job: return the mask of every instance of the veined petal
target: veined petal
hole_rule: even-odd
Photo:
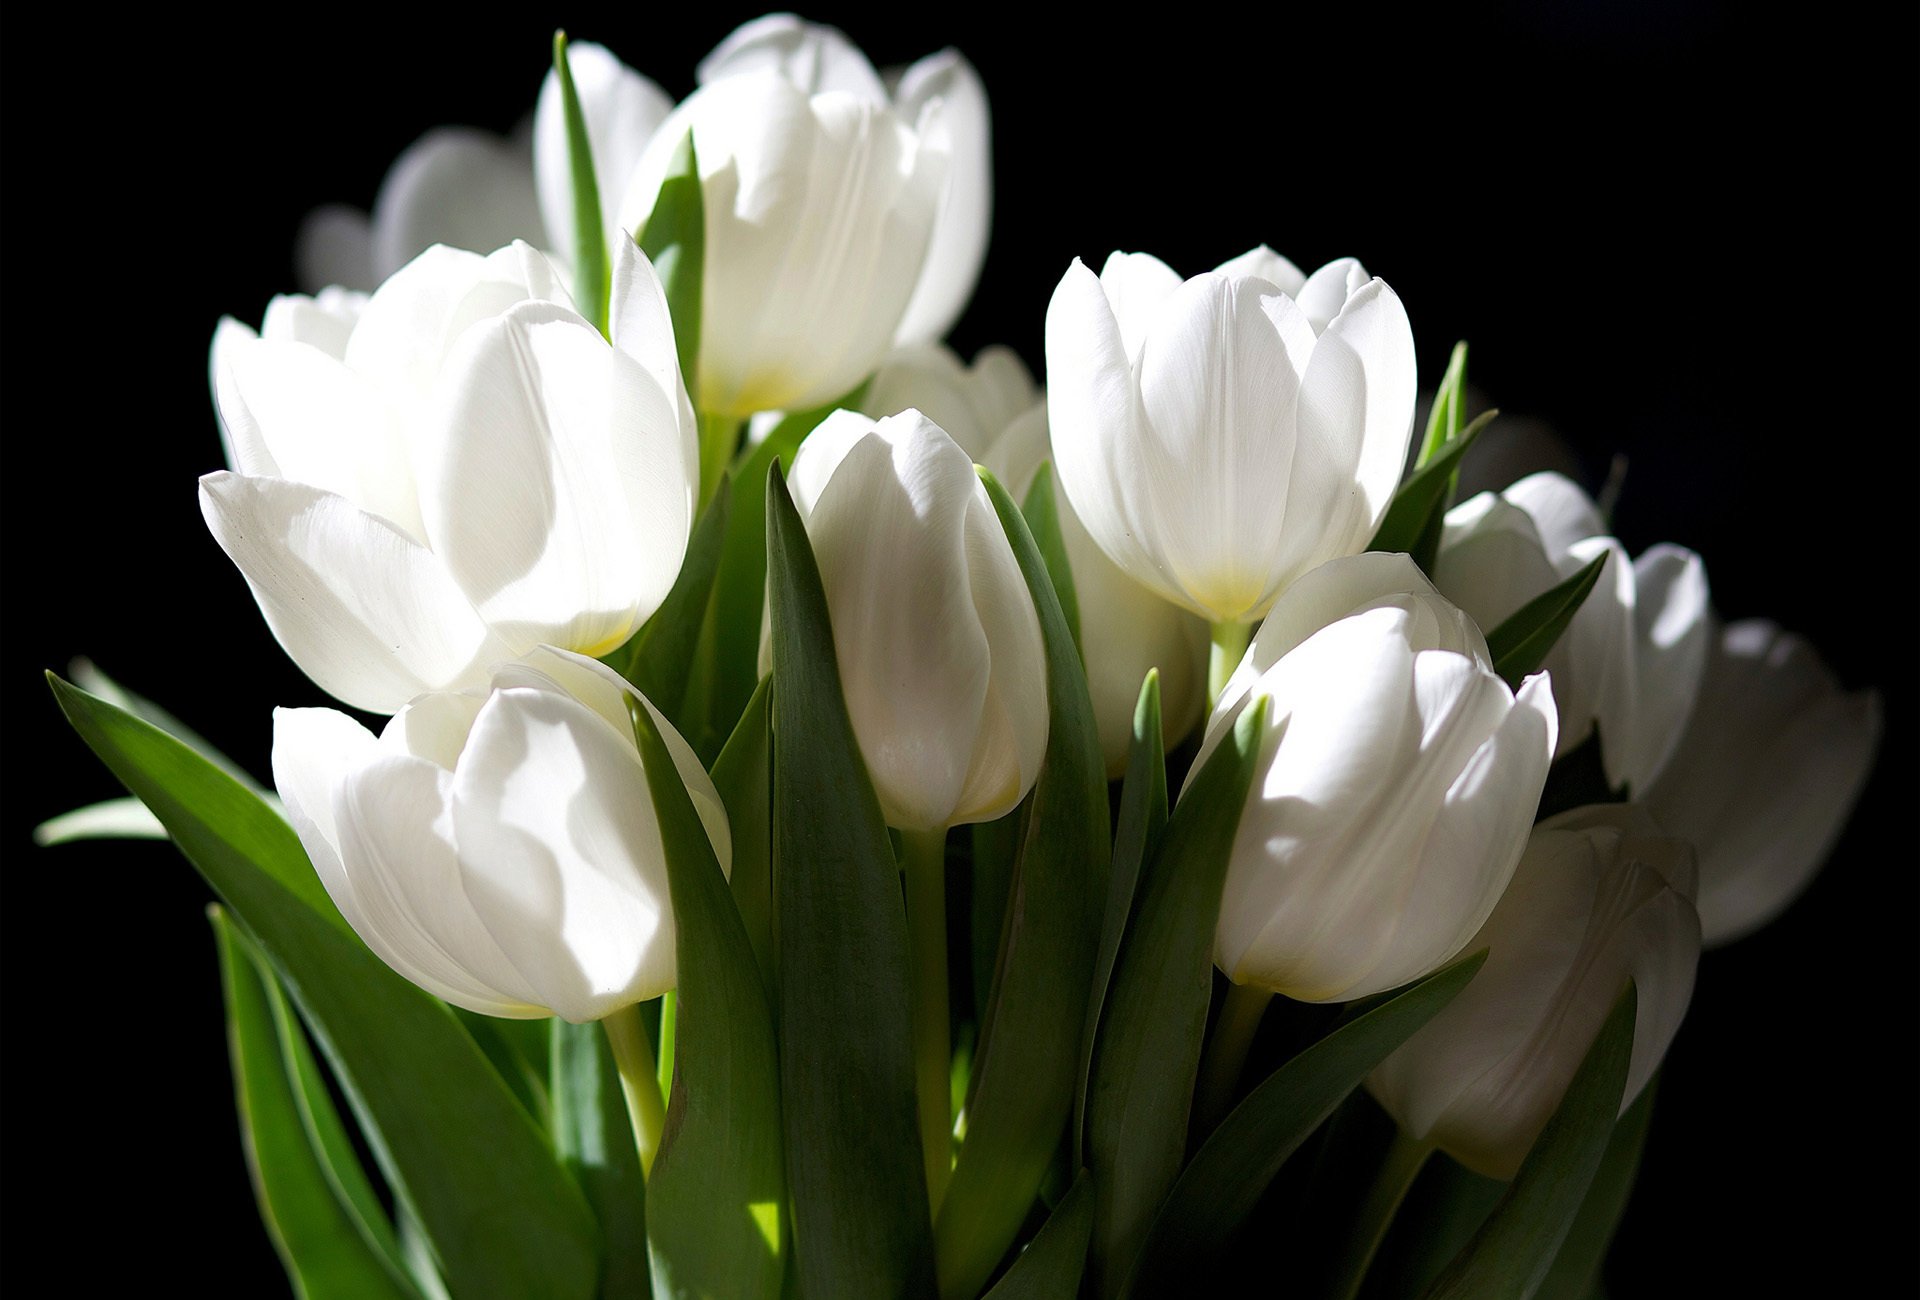
[[[934,224],[920,276],[894,335],[898,343],[928,342],[946,336],[965,309],[978,280],[987,249],[992,213],[991,123],[987,95],[976,70],[960,52],[950,48],[920,60],[906,70],[895,93],[895,104],[904,121],[919,124],[927,105],[940,103],[940,123],[951,146],[946,193]]]
[[[1126,358],[1136,364],[1141,351],[1159,316],[1163,304],[1182,284],[1181,277],[1163,261],[1149,254],[1116,252],[1109,255],[1099,274],[1098,283],[1109,304],[1109,310],[1118,324]]]
[[[837,28],[803,20],[791,14],[768,14],[741,25],[727,36],[697,65],[696,80],[702,86],[727,77],[773,71],[808,94],[830,91],[844,92],[874,102],[885,102],[887,95],[882,79],[864,54]]]
[[[1316,336],[1324,333],[1351,297],[1371,279],[1357,259],[1343,258],[1324,265],[1308,276],[1294,297],[1311,325]]]
[[[682,432],[683,456],[690,478],[690,490],[697,490],[698,460],[698,436],[694,413],[679,364],[675,334],[663,286],[653,265],[631,239],[615,239],[611,282],[609,331],[612,344],[634,359],[646,370],[662,393],[670,396]]]
[[[1594,503],[1579,486],[1563,475],[1549,471],[1531,474],[1514,483],[1502,493],[1507,500],[1525,510],[1534,520],[1545,547],[1553,554],[1563,554],[1584,538],[1606,534],[1608,530]]]
[[[920,410],[951,436],[976,461],[1015,418],[1034,404],[1039,392],[1026,366],[1011,349],[997,346],[983,349],[969,368],[946,346],[937,344],[897,348],[875,373],[861,407],[877,419],[912,409]]]
[[[233,359],[246,347],[259,339],[254,330],[227,315],[217,325],[209,352],[209,376],[223,448],[229,468],[241,474],[258,477],[281,477],[280,472],[233,375]]]
[[[342,497],[286,480],[248,478],[221,471],[201,478],[201,509],[216,540],[243,573],[275,637],[299,667],[322,688],[353,707],[390,714],[420,693],[483,683],[487,666],[512,654],[485,625],[437,557],[391,522],[364,512]]]
[[[309,344],[336,359],[344,359],[347,341],[368,299],[367,294],[331,285],[312,297],[296,294],[278,294],[268,303],[259,335],[268,339]]]
[[[606,236],[614,247],[621,244],[617,202],[651,137],[673,110],[673,102],[655,83],[623,63],[607,47],[588,42],[568,44],[569,68],[586,127],[590,155],[600,196]],[[557,74],[549,68],[540,88],[534,119],[533,159],[540,213],[548,244],[562,260],[572,265],[576,259],[570,144]]]
[[[540,245],[546,240],[533,182],[531,156],[525,147],[470,128],[443,127],[430,130],[401,154],[385,177],[373,208],[374,270],[384,280],[436,243],[474,250],[492,250],[519,238]]]
[[[1253,249],[1222,263],[1216,269],[1232,278],[1256,277],[1266,281],[1297,302],[1307,277],[1288,259],[1280,255],[1264,243]]]
[[[336,788],[349,771],[380,756],[379,741],[369,730],[347,715],[327,708],[274,709],[274,730],[271,760],[273,781],[291,823],[302,842],[320,880],[349,923],[361,929],[358,907],[339,855],[340,832],[334,800]]]

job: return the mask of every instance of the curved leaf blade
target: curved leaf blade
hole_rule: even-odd
[[[556,1018],[550,1022],[549,1074],[550,1126],[557,1155],[581,1188],[600,1227],[602,1244],[599,1294],[603,1300],[643,1300],[652,1294],[645,1181],[628,1111],[607,1037],[598,1023],[575,1024]]]
[[[608,334],[611,275],[599,190],[594,168],[586,122],[571,73],[566,32],[556,31],[553,38],[553,62],[563,107],[567,135],[575,246],[575,301],[581,311],[604,335]]]
[[[1416,553],[1436,516],[1445,516],[1461,459],[1498,412],[1489,410],[1478,417],[1401,484],[1367,549],[1373,551]]]
[[[715,495],[707,504],[693,530],[677,578],[662,604],[621,650],[606,660],[667,716],[676,729],[686,733],[697,720],[691,716],[689,693],[693,665],[715,585],[732,504],[728,483],[724,474]]]
[[[1650,1124],[1659,1080],[1657,1073],[1616,1125],[1598,1171],[1567,1236],[1537,1295],[1552,1300],[1586,1300],[1594,1294],[1606,1257],[1633,1190]]]
[[[985,1300],[1070,1300],[1077,1295],[1085,1269],[1093,1219],[1093,1198],[1090,1177],[1083,1168],[1039,1231],[998,1282],[985,1293]]]
[[[1597,583],[1610,555],[1602,553],[1575,574],[1524,605],[1489,633],[1487,640],[1494,670],[1516,691],[1525,677],[1539,668]]]

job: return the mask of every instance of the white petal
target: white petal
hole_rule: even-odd
[[[1141,350],[1159,317],[1163,304],[1182,284],[1181,277],[1163,261],[1149,254],[1128,254],[1115,251],[1107,258],[1097,280],[1120,330],[1125,355],[1129,361],[1137,361]]]
[[[1307,277],[1288,259],[1280,255],[1264,243],[1245,253],[1220,264],[1217,270],[1233,278],[1256,277],[1267,281],[1288,296],[1297,300]]]
[[[654,267],[632,240],[615,240],[610,297],[609,335],[613,345],[641,364],[662,393],[670,395],[682,435],[682,457],[688,469],[690,490],[698,490],[698,434],[694,412],[679,364],[675,332],[662,284]]]
[[[598,44],[585,42],[568,44],[569,67],[585,123],[606,234],[611,243],[620,244],[617,203],[649,140],[673,109],[672,100],[649,79],[622,63],[611,51]],[[576,258],[570,146],[557,74],[549,68],[540,90],[533,122],[533,154],[540,210],[549,245],[563,261],[572,264]]]
[[[920,60],[907,69],[896,92],[895,103],[904,121],[918,123],[925,105],[940,102],[940,123],[951,148],[946,193],[935,222],[919,279],[894,336],[901,343],[926,342],[946,336],[965,309],[977,283],[988,245],[992,211],[991,123],[987,95],[975,68],[956,50],[950,48]]]
[[[382,277],[375,272],[372,225],[368,214],[348,206],[335,204],[316,209],[303,220],[296,237],[295,258],[297,280],[305,291],[314,292],[332,284],[370,293]]]
[[[1712,639],[1708,584],[1703,562],[1693,551],[1662,543],[1642,554],[1633,564],[1635,591],[1633,655],[1635,659],[1636,697],[1630,726],[1633,743],[1620,775],[1634,792],[1650,789],[1678,743],[1694,705]]]
[[[233,359],[258,337],[254,330],[231,317],[222,317],[216,328],[209,353],[209,379],[215,402],[217,421],[228,466],[236,472],[252,476],[279,477],[280,472],[233,375]]]
[[[273,780],[290,822],[302,842],[320,880],[349,923],[361,930],[357,901],[339,856],[340,831],[335,806],[335,790],[350,771],[380,757],[379,741],[363,725],[336,710],[320,708],[291,709],[277,708],[273,713],[274,733],[271,759]]]
[[[1507,500],[1525,510],[1534,520],[1545,546],[1552,555],[1564,552],[1585,538],[1606,534],[1608,530],[1594,503],[1579,486],[1562,474],[1543,472],[1530,475],[1516,482],[1502,493]]]
[[[925,345],[896,349],[876,372],[861,406],[877,419],[911,409],[920,410],[951,436],[968,454],[978,460],[1006,427],[1035,401],[1039,394],[1031,375],[1018,356],[1005,346],[982,349],[969,369],[944,345]]]
[[[869,59],[839,30],[827,25],[807,22],[790,14],[769,14],[745,23],[724,38],[696,67],[697,83],[704,86],[721,78],[773,71],[809,94],[827,91],[845,92],[878,103],[887,99],[885,88]]]
[[[535,191],[530,153],[524,148],[481,131],[459,127],[440,127],[426,133],[400,155],[384,179],[373,208],[374,266],[378,279],[385,279],[432,245],[441,244],[478,251],[492,250],[519,238],[540,246],[546,240]]]
[[[1354,258],[1343,258],[1322,266],[1306,279],[1294,297],[1317,335],[1323,334],[1345,306],[1349,298],[1367,283],[1369,278],[1361,264]]]
[[[201,510],[217,541],[246,577],[274,635],[296,664],[324,690],[351,705],[379,713],[392,713],[417,694],[483,682],[487,666],[512,654],[487,628],[436,557],[389,521],[364,513],[342,497],[279,479],[250,479],[222,471],[201,478]]]

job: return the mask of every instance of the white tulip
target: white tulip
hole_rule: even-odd
[[[518,239],[544,246],[547,233],[536,198],[530,141],[524,129],[507,138],[462,126],[433,128],[400,154],[386,174],[370,215],[345,205],[327,205],[309,214],[296,236],[295,262],[299,281],[310,291],[336,285],[369,292],[436,243],[466,249],[495,249]]]
[[[1163,596],[1220,625],[1260,619],[1289,584],[1327,560],[1359,552],[1368,544],[1398,483],[1409,440],[1416,385],[1412,336],[1404,309],[1394,292],[1349,259],[1322,268],[1308,278],[1264,246],[1186,282],[1150,255],[1113,254],[1098,277],[1076,259],[1052,295],[1046,326],[1049,405],[1060,483],[1092,536],[1122,569]]]
[[[1808,642],[1765,620],[1730,624],[1717,638],[1689,726],[1666,769],[1647,793],[1647,802],[1662,826],[1697,847],[1700,873],[1699,909],[1704,942],[1710,948],[1742,937],[1772,920],[1805,889],[1826,859],[1869,775],[1882,728],[1881,700],[1873,691],[1845,692]]]
[[[696,756],[662,715],[612,671],[584,657],[542,647],[519,662],[497,666],[486,689],[423,695],[392,718],[378,737],[344,714],[323,708],[275,711],[274,781],[319,877],[350,925],[391,968],[430,993],[474,1012],[512,1018],[557,1016],[583,1023],[660,995],[676,985],[676,939],[664,851],[626,704],[638,699],[651,713],[724,870],[731,870],[731,844],[724,806]]]
[[[841,682],[853,729],[887,821],[903,831],[930,831],[999,817],[1017,805],[1038,776],[1049,727],[1045,658],[1038,618],[1021,571],[970,458],[936,425],[915,410],[875,422],[852,412],[835,412],[808,437],[795,458],[790,484],[818,563],[828,604]]]
[[[1373,994],[1430,973],[1461,951],[1500,898],[1525,844],[1553,752],[1557,722],[1546,675],[1528,677],[1516,696],[1492,670],[1483,638],[1465,615],[1441,598],[1405,555],[1369,553],[1330,562],[1293,584],[1277,602],[1223,691],[1195,765],[1197,771],[1252,699],[1271,698],[1254,782],[1235,837],[1215,943],[1216,962],[1233,982],[1305,1001],[1341,1001]]]
[[[872,373],[886,354],[925,256],[946,170],[945,140],[915,130],[889,108],[839,91],[810,95],[773,71],[719,78],[683,102],[657,132],[633,174],[618,212],[624,230],[643,230],[678,145],[691,131],[698,160],[704,207],[704,250],[697,404],[703,413],[742,419],[763,410],[811,408],[843,395]]]
[[[1701,558],[1684,548],[1661,543],[1631,562],[1581,488],[1559,474],[1530,474],[1500,494],[1483,493],[1456,506],[1447,516],[1434,576],[1439,589],[1463,608],[1489,633],[1518,609],[1603,554],[1609,557],[1597,583],[1546,661],[1561,712],[1560,751],[1565,753],[1584,741],[1598,724],[1606,776],[1612,786],[1640,793],[1648,789],[1678,742],[1698,689],[1710,639],[1708,585]]]
[[[1043,397],[1026,365],[1012,349],[998,345],[982,349],[969,367],[946,345],[934,344],[898,348],[890,354],[875,373],[860,404],[862,412],[877,419],[917,408],[944,431],[973,459],[980,462],[996,438]]]
[[[672,111],[673,101],[652,81],[624,64],[604,46],[583,42],[568,45],[569,69],[585,124],[608,245],[622,241],[617,207],[625,186],[652,136]],[[571,150],[558,74],[549,68],[538,95],[533,128],[533,163],[540,212],[551,246],[561,261],[572,265],[576,257]]]
[[[883,77],[840,30],[785,14],[771,14],[748,22],[724,39],[697,69],[702,86],[732,76],[774,71],[811,95],[833,90],[893,107],[903,121],[918,125],[930,104],[940,103],[939,128],[951,148],[945,189],[918,282],[894,335],[901,344],[927,343],[945,337],[970,300],[985,258],[992,212],[991,123],[985,88],[970,61],[951,47]]]
[[[1484,965],[1461,993],[1371,1074],[1366,1085],[1410,1138],[1436,1146],[1479,1174],[1510,1179],[1554,1111],[1630,976],[1638,992],[1632,1053],[1621,1110],[1633,1103],[1664,1056],[1690,1001],[1700,945],[1700,925],[1692,903],[1696,875],[1690,847],[1666,836],[1634,805],[1605,805],[1574,810],[1537,826],[1507,892],[1467,948],[1489,951]]]
[[[1053,494],[1078,605],[1082,655],[1108,777],[1122,776],[1127,765],[1135,707],[1147,671],[1159,669],[1163,739],[1169,751],[1183,741],[1204,715],[1208,662],[1208,631],[1204,620],[1165,601],[1121,571],[1093,541],[1054,480]],[[1040,465],[1052,458],[1044,402],[1029,409],[993,443],[982,460],[1017,500],[1023,502]]]
[[[623,243],[615,264],[611,345],[571,307],[553,264],[523,244],[486,257],[436,246],[386,282],[351,320],[291,299],[257,339],[226,322],[215,338],[215,390],[235,469],[201,479],[202,511],[217,541],[244,574],[280,645],[321,688],[355,707],[389,714],[418,694],[483,684],[491,665],[546,643],[597,655],[618,647],[662,601],[677,574],[691,524],[697,465],[695,422],[679,374],[662,288],[645,258]]]

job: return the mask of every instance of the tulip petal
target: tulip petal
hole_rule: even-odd
[[[1125,358],[1136,363],[1165,301],[1182,286],[1181,277],[1163,261],[1149,254],[1113,252],[1108,258],[1098,276],[1098,282],[1120,331]]]
[[[950,349],[938,344],[896,348],[874,375],[861,404],[864,411],[879,419],[911,409],[922,411],[978,462],[1013,420],[1032,406],[1040,394],[1029,370],[1012,349],[996,345],[982,350],[969,368]]]
[[[679,364],[675,333],[664,286],[651,262],[630,239],[615,240],[610,299],[609,340],[644,368],[662,393],[670,395],[682,435],[683,457],[689,476],[690,490],[697,490],[698,460],[698,436],[694,413]]]
[[[1558,555],[1566,552],[1584,538],[1608,534],[1608,529],[1595,504],[1579,486],[1563,475],[1551,471],[1527,475],[1501,493],[1508,501],[1524,510],[1533,518],[1543,544],[1550,554]]]
[[[1293,296],[1310,323],[1316,336],[1323,334],[1351,297],[1367,284],[1370,278],[1361,264],[1354,258],[1343,258],[1322,266],[1309,276]]]
[[[1298,300],[1307,278],[1290,260],[1280,255],[1264,243],[1221,264],[1216,269],[1232,278],[1256,277],[1267,281],[1289,297]]]
[[[322,688],[353,707],[390,714],[420,693],[483,683],[487,665],[512,654],[485,626],[438,558],[389,521],[364,512],[342,497],[285,480],[248,478],[221,471],[200,479],[201,510],[216,540],[245,576],[275,637],[299,667]]]
[[[965,309],[977,284],[988,246],[992,209],[991,121],[987,95],[976,70],[960,52],[950,48],[915,62],[903,75],[895,95],[896,108],[905,122],[919,123],[928,104],[940,103],[939,123],[948,140],[950,153],[946,191],[933,227],[918,281],[894,335],[899,343],[927,342],[946,336]]]
[[[1611,752],[1607,753],[1610,779],[1642,793],[1651,787],[1679,742],[1694,707],[1713,634],[1709,616],[1709,589],[1703,562],[1696,553],[1674,545],[1659,544],[1642,554],[1631,566],[1635,588],[1633,639],[1636,697],[1629,732],[1633,745],[1616,766]],[[1606,718],[1602,719],[1603,746],[1608,735]]]
[[[247,346],[259,338],[254,330],[231,317],[222,317],[216,328],[209,353],[209,378],[215,402],[217,422],[227,463],[234,472],[257,477],[281,477],[280,472],[233,375],[233,359]]]
[[[382,277],[376,273],[374,263],[374,239],[370,216],[349,206],[334,204],[315,209],[304,218],[296,236],[294,258],[298,283],[309,293],[334,285],[367,292],[374,290]]]
[[[463,126],[433,128],[401,153],[385,177],[373,208],[373,264],[377,279],[386,279],[436,243],[472,250],[491,250],[520,239],[540,246],[546,239],[532,176],[532,160],[526,147]]]
[[[807,22],[791,14],[769,14],[742,24],[720,42],[696,67],[697,84],[704,86],[724,78],[774,71],[809,95],[833,90],[878,103],[887,100],[885,87],[869,59],[839,30],[828,25]]]
[[[311,297],[295,294],[278,294],[268,303],[259,335],[268,339],[309,344],[336,359],[344,359],[347,341],[368,299],[364,293],[332,286]]]
[[[583,42],[567,45],[569,68],[583,116],[608,239],[615,247],[623,243],[615,204],[653,134],[672,112],[673,102],[656,84],[619,60],[610,50],[598,44]],[[570,147],[557,73],[549,69],[541,85],[534,116],[533,160],[539,208],[548,244],[562,261],[572,265],[576,256]]]

